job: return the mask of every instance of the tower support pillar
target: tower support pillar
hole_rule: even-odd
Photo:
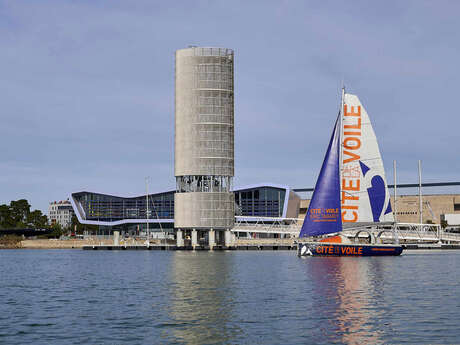
[[[229,247],[233,246],[233,235],[230,230],[231,229],[226,229],[224,232],[224,245],[227,247]]]
[[[210,229],[208,235],[208,244],[211,251],[215,245],[215,231],[212,229]]]
[[[178,247],[182,247],[184,246],[183,231],[180,229],[178,229],[176,233],[176,246]]]
[[[196,248],[198,244],[197,231],[196,229],[192,229],[191,234],[191,244],[193,249],[195,250],[195,248]]]

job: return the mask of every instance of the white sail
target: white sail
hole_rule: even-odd
[[[341,186],[342,221],[344,225],[361,222],[381,222],[394,221],[390,203],[390,195],[386,181],[384,168],[376,137],[366,111],[356,95],[345,94],[343,103],[342,122]]]

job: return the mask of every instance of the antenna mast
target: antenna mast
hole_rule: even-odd
[[[149,222],[149,208],[148,191],[148,181],[149,177],[147,177],[145,178],[146,184],[146,219],[147,237],[147,245],[148,247],[150,243],[150,239]]]
[[[422,211],[423,213],[422,195],[422,186],[421,167],[421,160],[419,160],[418,163],[419,181],[419,204],[420,220],[420,224],[424,223],[423,222],[423,216]]]
[[[393,161],[394,175],[394,200],[393,205],[394,219],[396,223],[397,221],[397,203],[396,205],[397,199],[397,185],[396,164],[396,160]]]

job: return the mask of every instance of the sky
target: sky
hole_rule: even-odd
[[[176,50],[193,45],[232,48],[235,52],[235,186],[269,182],[300,188],[314,187],[340,104],[340,89],[343,81],[348,92],[357,94],[370,116],[378,139],[389,183],[393,182],[393,159],[398,163],[398,183],[418,183],[417,161],[422,160],[423,182],[460,181],[460,118],[458,108],[460,93],[460,33],[458,26],[459,1],[167,1],[135,0],[128,1],[71,0],[0,0],[0,204],[23,198],[28,199],[33,208],[47,212],[49,202],[68,198],[70,193],[84,190],[130,196],[146,193],[145,177],[150,175],[149,192],[174,190],[174,55]],[[460,192],[451,188],[445,192]]]

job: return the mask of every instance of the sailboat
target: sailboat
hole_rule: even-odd
[[[400,255],[403,249],[400,244],[362,243],[354,243],[341,232],[345,230],[358,229],[370,229],[379,225],[394,225],[394,217],[390,202],[390,196],[386,182],[383,164],[375,134],[366,111],[356,95],[346,93],[343,87],[340,109],[308,210],[301,229],[297,243],[299,256],[313,255],[330,256],[377,256]],[[370,232],[371,242],[377,242]]]

